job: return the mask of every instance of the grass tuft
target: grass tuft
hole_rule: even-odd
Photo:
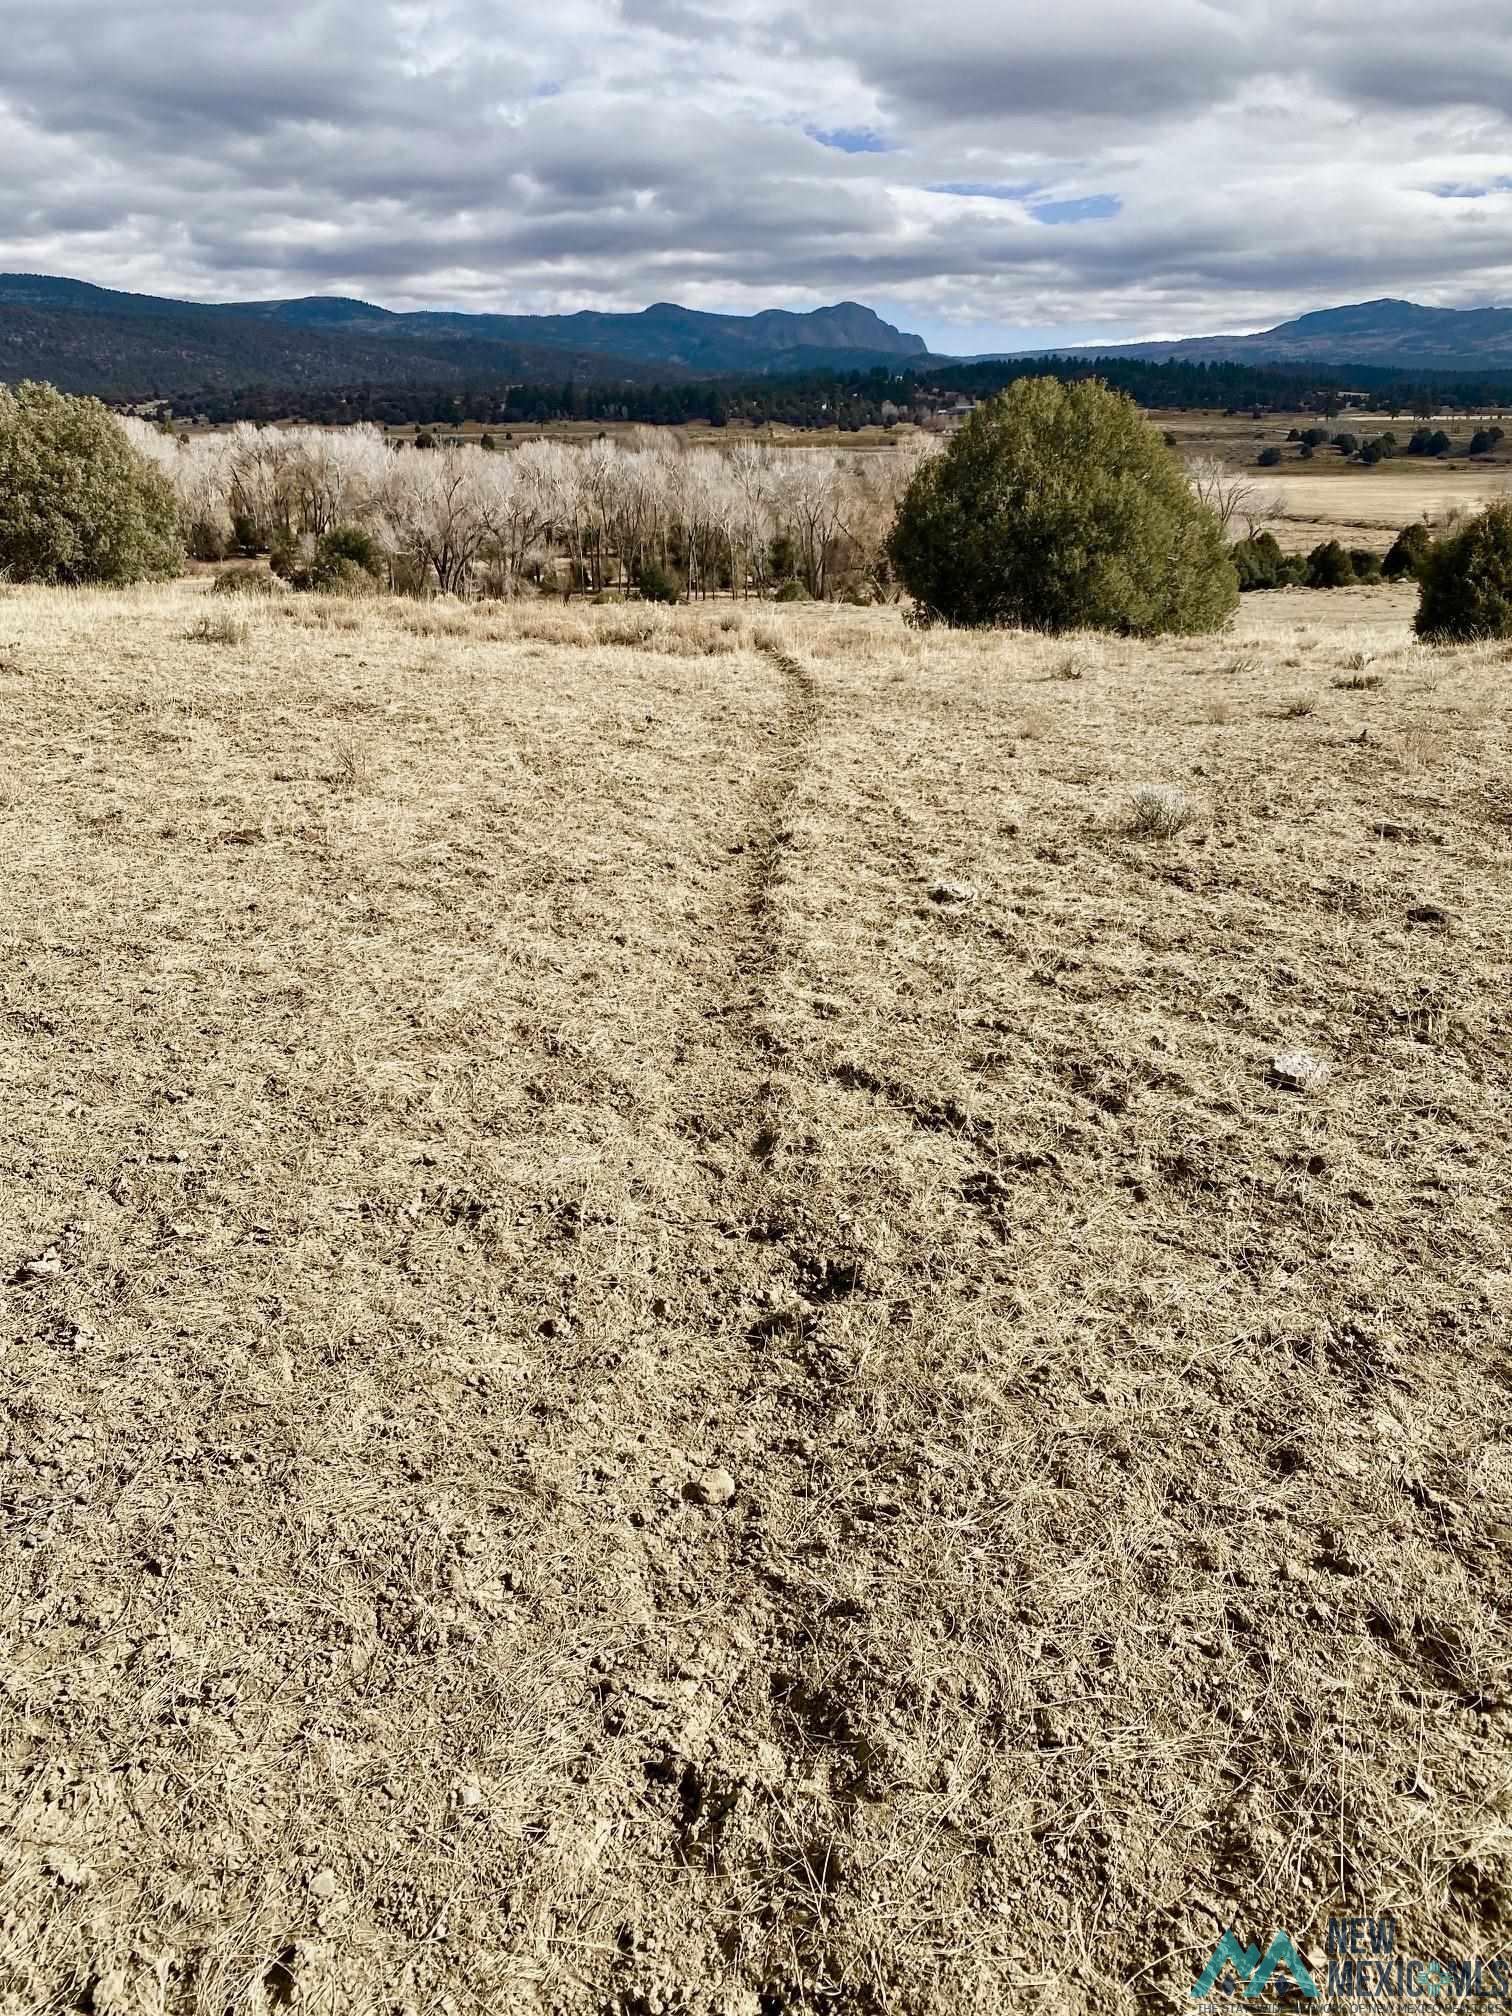
[[[1190,826],[1197,815],[1186,793],[1176,787],[1151,785],[1138,788],[1131,798],[1127,829],[1138,838],[1172,839]]]
[[[250,623],[227,614],[201,616],[185,633],[187,641],[232,647],[244,647],[250,642],[252,633]]]
[[[1090,676],[1098,667],[1098,661],[1089,650],[1081,648],[1073,648],[1058,655],[1049,666],[1048,677],[1056,681],[1078,682]]]

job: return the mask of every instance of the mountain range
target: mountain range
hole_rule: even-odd
[[[1391,297],[1311,312],[1262,332],[1111,345],[1081,346],[1060,354],[1115,356],[1143,361],[1282,363],[1466,370],[1512,368],[1512,308],[1439,309]],[[1002,357],[1030,353],[992,353]]]
[[[705,313],[663,302],[629,315],[586,311],[554,316],[391,311],[361,301],[327,297],[240,304],[203,304],[118,292],[68,278],[0,273],[0,381],[44,377],[65,390],[122,398],[164,397],[261,385],[301,388],[367,383],[444,385],[485,378],[544,384],[566,380],[675,383],[727,374],[762,374],[891,362],[926,355],[923,339],[899,331],[859,304],[848,302],[803,313],[769,310],[748,317]]]
[[[1047,353],[996,352],[968,360],[931,356],[922,338],[899,330],[854,301],[801,313],[772,309],[747,316],[714,314],[659,302],[635,314],[585,311],[559,316],[388,310],[359,300],[323,296],[249,303],[203,304],[109,290],[69,278],[0,273],[0,381],[44,377],[64,389],[122,399],[175,398],[260,387],[303,392],[342,385],[444,386],[483,382],[676,385],[728,375],[759,376],[818,369],[903,368]],[[1308,313],[1263,332],[1072,348],[1057,354],[1139,360],[1452,370],[1512,370],[1512,308],[1438,309],[1392,298]]]

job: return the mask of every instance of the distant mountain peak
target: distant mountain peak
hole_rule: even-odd
[[[535,384],[568,377],[677,383],[699,378],[875,363],[927,355],[926,344],[853,301],[811,310],[766,309],[750,315],[717,314],[663,301],[629,314],[591,310],[545,315],[390,310],[362,300],[327,295],[242,303],[196,303],[118,292],[55,276],[0,274],[0,370],[8,376],[42,375],[69,389],[129,397],[172,396],[212,387],[373,383],[437,384],[490,378]]]
[[[1429,307],[1392,296],[1308,312],[1259,332],[1144,342],[1076,346],[1065,354],[1114,356],[1145,361],[1234,362],[1372,366],[1474,370],[1512,368],[1512,308],[1489,306],[1459,309]]]

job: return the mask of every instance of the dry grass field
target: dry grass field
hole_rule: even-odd
[[[1117,2016],[1180,2009],[1224,1926],[1319,1953],[1329,1912],[1397,1913],[1399,1951],[1495,1955],[1512,1944],[1508,1121],[1511,796],[1507,650],[1415,648],[1402,590],[1251,596],[1229,636],[1164,645],[907,632],[895,610],[563,608],[224,600],[183,584],[123,594],[0,593],[0,797],[6,901],[0,963],[0,1337],[5,1353],[0,2012],[437,2016]]]
[[[1270,415],[1264,419],[1193,412],[1150,413],[1151,421],[1174,434],[1183,457],[1216,456],[1278,502],[1270,526],[1286,551],[1306,551],[1324,539],[1338,538],[1347,545],[1385,551],[1400,528],[1416,521],[1443,522],[1453,513],[1472,514],[1512,487],[1512,449],[1504,444],[1487,457],[1446,459],[1401,456],[1368,468],[1323,448],[1311,462],[1301,463],[1286,442],[1288,429],[1321,425],[1318,414]],[[1335,431],[1350,430],[1365,438],[1391,428],[1404,441],[1420,421],[1349,411],[1326,424]],[[1454,414],[1442,421],[1462,449],[1478,421]],[[1285,458],[1279,468],[1259,469],[1256,458],[1265,445],[1281,446]]]
[[[1419,520],[1436,521],[1455,511],[1471,515],[1508,490],[1507,471],[1472,465],[1446,470],[1429,462],[1402,459],[1371,469],[1341,466],[1337,474],[1297,474],[1292,468],[1254,473],[1280,497],[1285,521],[1317,530],[1317,539],[1339,536],[1336,526],[1357,526],[1374,535],[1359,542],[1379,547],[1388,546],[1397,529]]]

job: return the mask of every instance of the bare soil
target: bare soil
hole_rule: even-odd
[[[908,633],[895,611],[469,608],[287,598],[205,627],[201,584],[121,595],[0,594],[0,815],[8,901],[0,953],[0,1339],[5,1347],[0,2009],[147,2016],[278,2010],[646,2016],[1143,2012],[1181,2009],[1222,1928],[1287,1929],[1319,1960],[1329,1915],[1396,1912],[1400,1949],[1430,1957],[1505,1951],[1509,1900],[1508,977],[1508,654],[1417,649],[1402,590],[1250,596],[1229,636],[1169,645]],[[1171,813],[1168,839],[1135,821],[1140,791]]]

